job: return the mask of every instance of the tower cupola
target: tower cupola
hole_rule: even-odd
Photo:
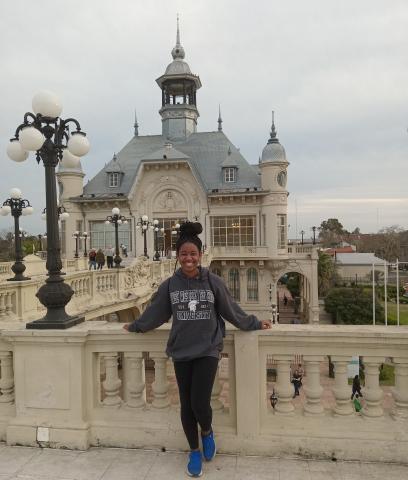
[[[274,112],[272,115],[272,125],[269,139],[266,146],[264,147],[260,161],[260,163],[267,163],[272,162],[287,163],[286,154],[284,147],[280,144],[278,139],[274,121]]]
[[[167,138],[173,140],[184,139],[192,133],[196,132],[199,114],[197,109],[196,92],[202,85],[198,76],[191,73],[190,67],[185,60],[185,52],[180,40],[179,20],[177,17],[177,29],[176,44],[171,53],[174,60],[167,67],[165,73],[160,77],[156,81],[162,91],[162,106],[159,112],[162,118],[162,134]]]

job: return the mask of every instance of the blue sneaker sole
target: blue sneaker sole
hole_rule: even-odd
[[[199,474],[194,474],[190,473],[187,469],[186,473],[191,477],[198,477],[202,476],[202,469]]]

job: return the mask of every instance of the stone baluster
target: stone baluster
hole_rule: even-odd
[[[102,403],[107,406],[120,406],[122,402],[120,395],[121,380],[119,379],[118,372],[118,356],[116,352],[107,352],[101,354],[102,360],[103,358],[105,368],[106,376],[105,380],[102,384],[104,389],[105,397]]]
[[[332,356],[331,358],[335,367],[335,382],[333,391],[336,401],[336,405],[333,412],[337,415],[349,415],[354,413],[354,409],[351,400],[351,389],[348,383],[348,377],[347,370],[350,360],[350,356]]]
[[[4,293],[0,293],[0,317],[2,317],[6,315],[6,310],[5,295]]]
[[[134,408],[143,408],[146,404],[145,374],[145,366],[142,352],[127,352],[125,355],[127,370],[128,368],[127,375],[128,380],[127,383],[128,397],[127,406]]]
[[[220,396],[222,389],[222,385],[220,381],[219,372],[219,368],[218,366],[217,370],[211,395],[211,406],[213,411],[219,411],[219,412],[223,410],[224,406],[221,400],[220,401]]]
[[[165,353],[160,353],[157,352],[151,355],[151,357],[154,361],[155,369],[155,379],[152,385],[152,389],[154,397],[153,399],[152,406],[155,408],[161,409],[166,408],[170,406],[169,389],[169,383],[167,380],[167,357]]]
[[[395,367],[395,386],[392,390],[392,393],[394,400],[395,407],[394,405],[393,415],[397,417],[408,418],[408,358],[404,358],[394,357],[393,360]]]
[[[0,403],[8,403],[10,404],[14,403],[14,376],[13,371],[12,352],[0,352],[0,366],[1,370],[0,387],[1,396],[0,397]]]
[[[15,294],[14,293],[8,292],[6,296],[6,315],[10,314],[13,310],[13,298]]]
[[[362,410],[363,415],[370,417],[379,417],[383,415],[382,401],[383,397],[383,392],[379,385],[379,367],[384,361],[384,357],[364,357],[365,386],[363,390],[363,394],[365,402],[365,405]]]
[[[305,355],[304,358],[305,363],[306,383],[304,390],[306,398],[306,401],[304,405],[304,414],[307,416],[313,416],[322,415],[324,411],[321,401],[321,397],[323,390],[320,383],[320,363],[324,360],[324,356],[319,356]]]
[[[274,410],[277,415],[288,415],[293,414],[294,408],[292,401],[294,392],[294,388],[291,382],[291,373],[290,364],[293,357],[292,355],[274,355],[273,357],[277,364],[277,380],[275,388],[275,393],[278,399]]]

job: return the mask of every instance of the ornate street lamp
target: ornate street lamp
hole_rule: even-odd
[[[120,209],[115,206],[112,210],[112,214],[106,218],[105,224],[113,224],[115,229],[115,254],[114,261],[116,268],[120,268],[120,264],[122,260],[119,253],[118,226],[122,224],[127,224],[128,220],[120,214]]]
[[[81,238],[82,239],[84,240],[84,252],[83,256],[86,257],[87,257],[88,253],[87,252],[87,244],[88,234],[87,232],[83,232]]]
[[[13,278],[8,279],[8,281],[18,281],[29,280],[30,278],[22,275],[26,268],[22,261],[23,259],[22,245],[21,243],[23,235],[19,227],[19,217],[32,214],[34,209],[31,206],[29,201],[25,199],[22,199],[22,193],[17,187],[10,190],[10,197],[3,204],[0,210],[0,214],[4,216],[10,213],[14,218],[14,223],[15,231],[14,235],[15,241],[15,262],[11,268],[15,275]]]
[[[313,236],[312,241],[313,239],[313,244],[316,244],[316,232],[317,228],[316,226],[312,226],[311,229],[313,232]]]
[[[65,209],[63,206],[58,206],[57,210],[58,214],[58,220],[66,220],[68,217],[69,219],[69,214]],[[42,212],[41,217],[45,222],[47,218],[46,211],[48,209],[44,208]]]
[[[303,246],[304,242],[304,237],[305,231],[303,230],[300,231],[301,237],[301,243]]]
[[[156,220],[153,220],[154,233],[155,253],[153,259],[155,261],[159,261],[160,259],[160,254],[158,248],[158,237],[159,231],[164,230],[159,227],[159,220],[155,219]]]
[[[149,258],[147,251],[147,231],[149,227],[155,228],[154,227],[153,223],[149,221],[149,219],[147,215],[142,215],[136,225],[136,229],[141,228],[141,233],[143,237],[144,241],[144,257]]]
[[[80,233],[79,231],[75,231],[72,236],[75,240],[76,247],[75,251],[74,258],[79,258],[79,252],[78,254],[79,244],[79,240],[81,237]]]
[[[40,92],[34,96],[32,103],[34,113],[29,112],[25,114],[23,123],[19,125],[7,149],[8,156],[14,161],[19,162],[26,160],[30,151],[35,151],[38,164],[42,159],[45,169],[45,185],[47,213],[46,217],[48,238],[47,245],[47,259],[46,266],[49,273],[45,282],[36,294],[39,300],[47,309],[46,315],[42,319],[26,324],[27,329],[65,329],[83,321],[83,317],[70,317],[64,309],[74,293],[71,287],[65,283],[61,274],[62,264],[61,260],[58,224],[58,212],[55,169],[59,161],[79,164],[79,158],[89,152],[89,143],[77,120],[70,118],[64,120],[58,116],[62,113],[62,104],[56,95],[50,92]],[[77,129],[73,133],[69,132],[71,123]]]

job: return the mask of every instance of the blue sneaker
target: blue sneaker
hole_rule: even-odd
[[[211,433],[202,437],[203,455],[206,461],[211,461],[214,457],[216,453],[216,448],[213,431],[211,431]]]
[[[202,475],[202,456],[200,451],[191,451],[189,455],[189,461],[187,467],[187,472],[189,476],[194,477],[198,477]]]

